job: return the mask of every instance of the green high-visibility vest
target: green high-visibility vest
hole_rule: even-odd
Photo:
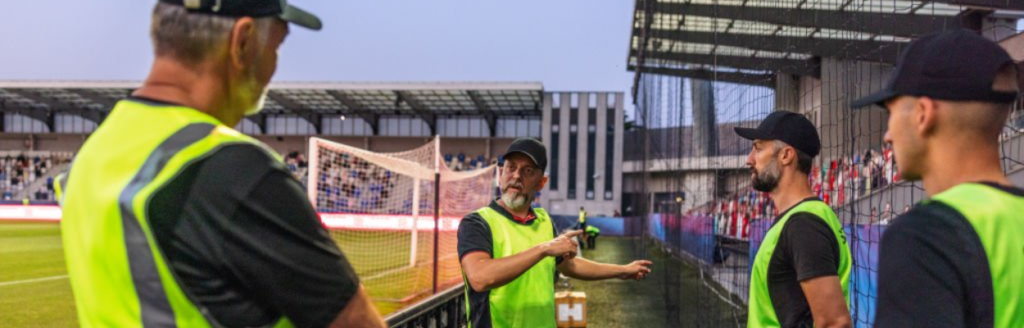
[[[851,268],[851,257],[850,252],[843,229],[838,219],[830,207],[822,201],[815,200],[802,202],[790,210],[775,224],[768,231],[755,257],[750,278],[747,327],[754,328],[781,326],[770,296],[768,286],[768,275],[769,263],[776,248],[781,231],[791,216],[797,213],[811,213],[822,219],[831,229],[835,234],[839,249],[839,262],[838,273],[844,297],[849,307],[849,284]]]
[[[62,236],[66,260],[80,325],[84,327],[213,327],[220,326],[203,306],[195,301],[178,282],[151,231],[147,208],[152,195],[189,165],[230,144],[262,144],[223,124],[213,117],[191,108],[147,103],[140,100],[125,100],[119,102],[82,147],[68,176],[63,198]],[[279,327],[292,326],[286,317],[276,320]],[[274,157],[280,160],[280,156],[264,147]]]
[[[490,319],[494,328],[517,328],[522,327],[551,328],[556,327],[554,296],[554,289],[556,262],[553,257],[546,257],[508,284],[489,290]],[[493,243],[493,258],[505,258],[522,252],[536,245],[550,241],[555,233],[550,217],[543,209],[534,208],[536,218],[528,225],[516,223],[489,207],[484,207],[476,212],[489,224]],[[467,321],[472,328],[469,294],[469,282],[464,283]]]
[[[931,200],[925,202],[937,201],[950,206],[965,217],[979,237],[987,257],[993,286],[994,306],[994,327],[1024,327],[1024,264],[1021,260],[1024,252],[1024,198],[1009,194],[987,185],[975,183],[963,183],[934,196]]]

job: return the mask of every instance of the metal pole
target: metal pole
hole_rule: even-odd
[[[439,205],[440,195],[440,183],[441,181],[439,172],[435,172],[435,185],[434,192],[435,190],[434,205],[434,233],[433,256],[433,294],[438,293],[438,268],[439,264],[438,260],[439,246],[439,219],[440,209]]]

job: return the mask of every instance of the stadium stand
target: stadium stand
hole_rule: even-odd
[[[498,163],[498,159],[486,157],[484,155],[468,156],[462,152],[455,154],[447,153],[443,155],[443,159],[448,167],[455,171],[470,171],[484,168],[489,165]]]
[[[732,127],[753,127],[770,112],[784,110],[802,113],[816,125],[822,141],[822,154],[815,158],[809,181],[815,194],[832,206],[842,225],[853,258],[849,289],[852,321],[856,327],[871,327],[874,323],[880,239],[891,220],[925,198],[921,184],[904,181],[897,170],[893,150],[883,143],[888,116],[879,108],[852,111],[850,102],[884,86],[896,61],[909,42],[921,36],[955,28],[968,28],[1004,46],[1018,64],[1018,69],[1024,68],[1024,39],[1019,22],[1024,3],[1013,1],[800,1],[743,2],[657,0],[636,2],[627,64],[634,75],[633,94],[637,112],[636,121],[625,142],[633,147],[627,153],[628,194],[632,201],[624,212],[637,220],[626,227],[642,236],[645,243],[657,244],[700,270],[696,279],[707,288],[666,287],[660,296],[666,301],[668,326],[737,327],[746,322],[751,263],[777,212],[768,196],[752,191],[744,161],[751,144],[736,140]],[[1003,169],[1015,184],[1024,182],[1021,100],[1001,133]],[[698,317],[680,305],[696,302]],[[708,299],[730,300],[727,305],[705,305]],[[670,267],[660,272],[686,272],[683,268]]]
[[[5,201],[18,201],[25,198],[35,201],[54,201],[53,176],[60,172],[73,159],[73,154],[68,152],[31,152],[1,151],[0,156],[0,194]]]
[[[830,166],[824,167],[813,165],[809,183],[819,198],[836,208],[840,208],[857,200],[902,182],[900,175],[895,166],[895,158],[890,144],[881,144],[878,150],[871,148],[856,152],[852,158],[848,156],[822,160]],[[761,220],[771,219],[779,213],[772,207],[771,197],[766,194],[758,192],[747,186],[740,192],[720,200],[691,209],[687,213],[715,217],[715,235],[742,240],[749,240],[751,222]],[[901,210],[894,209],[890,200],[881,207],[874,205],[868,215],[869,224],[888,224],[894,218],[908,209],[907,205]],[[1024,125],[1024,111],[1018,110],[1013,115],[1001,135],[1001,140],[1006,141],[1022,135]]]

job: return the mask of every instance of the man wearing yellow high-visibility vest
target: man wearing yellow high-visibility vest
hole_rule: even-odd
[[[585,230],[586,224],[586,213],[585,208],[581,206],[579,211],[578,220],[578,230]]]
[[[585,249],[588,242],[588,236],[586,232],[587,227],[586,214],[585,208],[581,205],[578,216],[578,220],[576,229],[584,231],[584,234],[580,235],[579,239],[581,242],[581,247]]]
[[[64,185],[63,185],[66,180],[67,176],[66,172],[64,173],[60,173],[56,175],[53,182],[53,186],[55,195],[55,201],[59,204],[57,205],[62,205],[63,201],[63,191]]]
[[[848,327],[852,325],[848,304],[851,257],[843,229],[835,214],[828,205],[814,195],[808,181],[813,159],[820,151],[820,140],[815,126],[803,115],[786,111],[776,111],[767,116],[756,128],[735,128],[737,135],[753,141],[753,147],[745,162],[752,169],[752,185],[755,190],[770,193],[775,206],[780,212],[767,232],[752,264],[747,327]]]
[[[554,291],[557,272],[580,280],[596,280],[616,278],[641,280],[650,272],[651,261],[640,260],[624,265],[616,265],[599,263],[576,257],[578,246],[572,239],[585,231],[579,230],[557,235],[552,220],[544,209],[530,207],[537,190],[541,190],[547,181],[544,171],[547,164],[546,148],[538,139],[522,138],[514,141],[506,151],[500,177],[501,197],[485,207],[464,217],[458,228],[458,248],[465,285],[465,298],[469,328],[556,328]]]
[[[929,198],[893,221],[882,236],[879,259],[876,327],[1024,327],[1024,189],[1014,185],[1003,171],[1000,137],[1019,93],[1017,64],[1001,46],[969,30],[954,30],[922,37],[909,44],[893,72],[888,84],[879,92],[855,102],[854,107],[877,105],[888,111],[888,127],[884,141],[892,144],[901,176],[909,181],[920,181]]]
[[[278,155],[261,143],[232,129],[244,115],[258,113],[277,64],[277,52],[289,30],[288,22],[318,31],[321,20],[280,0],[161,0],[154,8],[150,32],[156,55],[149,77],[129,97],[117,103],[109,115],[83,145],[63,186],[63,245],[81,327],[385,327],[348,262],[321,225],[299,182],[293,178]]]

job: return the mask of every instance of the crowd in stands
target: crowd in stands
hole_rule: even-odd
[[[5,201],[17,201],[18,194],[35,183],[39,179],[46,177],[46,183],[34,191],[30,191],[25,197],[37,201],[55,201],[52,170],[71,161],[72,153],[56,153],[27,155],[23,153],[19,154],[9,153],[0,158],[0,194]]]
[[[902,180],[897,169],[891,146],[885,145],[880,152],[870,149],[856,154],[852,158],[848,156],[828,161],[828,167],[821,168],[816,165],[811,171],[811,186],[816,194],[829,205],[841,205],[858,198],[866,196],[879,189]]]
[[[901,180],[891,146],[887,145],[880,150],[868,149],[849,156],[827,160],[828,165],[824,167],[817,165],[813,166],[809,178],[814,193],[827,204],[837,207],[863,197]],[[716,234],[742,240],[749,239],[750,223],[755,220],[766,219],[771,220],[778,214],[768,194],[755,191],[750,187],[745,187],[733,196],[694,208],[688,213],[710,216],[714,218]],[[888,224],[896,215],[890,204],[886,204],[881,213],[874,207],[869,215],[869,223],[874,224]]]
[[[487,159],[484,155],[479,155],[475,157],[465,155],[465,154],[461,152],[455,155],[449,153],[444,155],[443,158],[447,166],[454,171],[469,171],[483,168],[489,165],[498,163],[498,159],[494,158]]]
[[[286,165],[289,170],[295,177],[297,179],[301,181],[305,184],[307,177],[307,173],[308,165],[304,155],[296,151],[292,151],[286,156],[284,160]]]
[[[380,166],[374,165],[360,158],[343,153],[337,158],[325,158],[321,164],[318,188],[320,193],[318,203],[319,210],[325,212],[394,214],[409,213],[412,207],[411,200],[405,199],[401,208],[394,208],[386,205],[396,194],[396,178],[391,171]],[[412,192],[412,186],[408,186],[408,193]]]
[[[810,177],[810,183],[815,194],[826,203],[834,207],[838,207],[867,196],[890,185],[902,181],[891,145],[885,144],[879,149],[868,149],[857,152],[852,156],[845,156],[826,160],[827,166],[814,165]],[[750,221],[764,219],[772,220],[778,214],[767,194],[754,191],[747,186],[733,196],[694,208],[689,213],[711,216],[715,219],[716,234],[736,239],[749,239]],[[910,210],[909,204],[900,210],[893,209],[891,203],[886,203],[882,208],[872,207],[866,221],[870,224],[887,225],[898,216]],[[1011,116],[1000,138],[1004,141],[1024,134],[1024,110],[1017,109]]]
[[[413,203],[411,195],[413,190],[412,180],[395,174],[389,170],[348,154],[342,154],[336,158],[325,158],[321,164],[318,187],[319,191],[318,208],[321,212],[342,213],[407,214],[412,214]],[[497,160],[488,160],[483,156],[469,157],[464,154],[448,154],[443,157],[446,165],[456,171],[466,171],[483,168]],[[288,156],[286,160],[292,170],[301,179],[306,173],[306,166],[302,154]],[[432,207],[431,197],[424,197],[421,201],[420,209]],[[400,207],[394,203],[401,201]],[[446,195],[450,198],[455,195]]]

